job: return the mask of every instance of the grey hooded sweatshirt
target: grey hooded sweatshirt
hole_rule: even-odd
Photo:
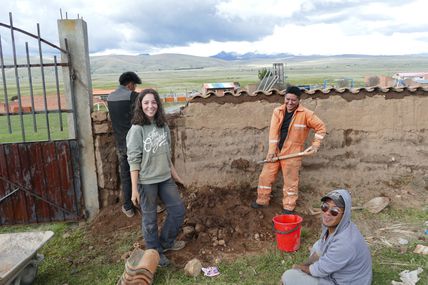
[[[313,250],[317,252],[320,257],[318,261],[314,262],[309,268],[311,275],[319,278],[319,285],[370,285],[372,281],[372,261],[370,252],[367,244],[357,227],[351,220],[351,211],[352,203],[350,194],[345,189],[335,190],[339,192],[345,203],[345,210],[343,216],[334,233],[326,239],[325,238],[328,231],[327,227],[323,226],[321,237],[315,244]]]
[[[130,171],[139,170],[139,184],[153,184],[162,182],[168,180],[171,176],[171,170],[170,163],[171,159],[170,148],[171,140],[169,127],[165,124],[164,128],[158,128],[153,122],[152,124],[143,126],[137,125],[132,125],[126,137],[128,162],[130,166]]]

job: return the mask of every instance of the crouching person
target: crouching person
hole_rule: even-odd
[[[347,190],[340,189],[330,192],[321,199],[322,203],[321,208],[322,212],[322,232],[320,238],[313,246],[309,258],[305,263],[293,265],[292,269],[285,271],[281,279],[283,285],[338,285],[342,284],[357,285],[370,285],[372,278],[372,264],[371,255],[367,244],[357,227],[351,220],[351,196]]]

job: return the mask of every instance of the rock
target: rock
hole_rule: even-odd
[[[193,259],[186,263],[184,270],[187,276],[196,277],[200,274],[202,267],[202,265],[200,261],[196,258]]]
[[[211,236],[213,236],[217,237],[218,232],[218,228],[213,228],[208,230],[208,234]]]
[[[195,228],[192,226],[187,226],[183,227],[183,234],[188,238],[192,238],[195,232]]]
[[[219,229],[221,230],[218,230],[218,234],[217,235],[219,239],[225,238],[224,237],[224,235],[223,230]]]
[[[204,243],[207,242],[211,241],[210,240],[210,238],[208,234],[206,233],[200,233],[198,236],[197,240]]]
[[[107,121],[108,116],[107,115],[108,113],[104,111],[95,111],[97,112],[93,112],[92,111],[91,116],[94,122],[100,122]]]
[[[225,241],[222,239],[218,241],[218,245],[223,246],[225,246]]]
[[[213,222],[211,218],[207,218],[207,219],[205,223],[207,227],[212,227],[210,226],[214,223]]]
[[[199,223],[195,225],[195,230],[197,233],[204,232],[205,230],[205,226],[201,224],[199,224]]]

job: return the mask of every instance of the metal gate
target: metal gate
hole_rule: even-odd
[[[66,98],[64,90],[64,81],[74,79],[62,77],[62,68],[68,68],[71,72],[71,65],[67,42],[65,50],[46,40],[41,37],[39,24],[37,24],[37,36],[14,26],[11,12],[9,24],[0,23],[0,65],[1,69],[0,106],[0,225],[7,225],[83,219],[84,214],[79,165],[79,149],[75,131],[76,124],[73,89],[70,98]],[[58,57],[61,61],[61,56],[69,60],[65,62],[58,62]],[[33,41],[33,46],[28,40]]]

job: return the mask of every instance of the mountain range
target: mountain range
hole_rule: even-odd
[[[272,59],[287,58],[294,57],[294,55],[286,53],[270,54],[265,54],[250,52],[242,54],[241,54],[234,52],[229,52],[221,51],[221,52],[215,55],[211,56],[211,58],[215,58],[225,60],[242,60],[263,59]]]

